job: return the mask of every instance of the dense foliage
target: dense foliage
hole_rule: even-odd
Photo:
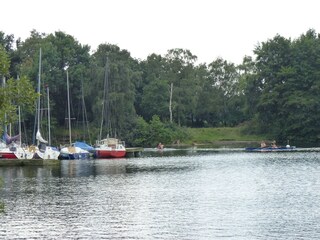
[[[24,108],[27,112],[33,111],[34,102],[37,97],[38,96],[34,90],[30,81],[25,75],[18,79],[10,78],[4,82],[5,76],[9,76],[9,72],[10,62],[7,53],[4,48],[0,44],[0,74],[3,78],[1,79],[0,96],[0,126],[6,126],[10,123],[18,121],[18,108],[20,107]],[[0,135],[2,132],[3,128],[0,129]]]
[[[50,88],[50,104],[52,119],[54,142],[58,143],[62,142],[60,130],[65,126],[67,100],[66,69],[69,75],[72,112],[73,125],[79,125],[74,132],[75,137],[92,143],[101,137],[111,136],[124,139],[128,145],[143,146],[153,146],[159,142],[170,143],[184,140],[187,136],[184,127],[232,127],[241,124],[246,125],[247,132],[265,135],[283,144],[289,140],[296,145],[318,145],[320,140],[320,101],[318,97],[320,93],[320,37],[314,30],[309,30],[297,39],[293,40],[277,35],[273,38],[256,46],[254,52],[255,58],[244,56],[242,63],[238,66],[221,58],[214,59],[208,64],[197,64],[197,56],[185,49],[169,49],[165,57],[152,53],[143,61],[132,58],[129,52],[111,44],[101,44],[94,53],[90,53],[90,46],[79,43],[74,37],[59,31],[49,35],[33,31],[25,41],[18,39],[15,43],[13,36],[0,32],[0,44],[3,50],[0,55],[0,72],[4,77],[27,76],[35,88],[38,77],[39,48],[43,51],[41,76],[43,89],[42,98],[47,97],[45,89]],[[33,118],[29,115],[26,120],[31,134]],[[7,73],[1,67],[8,64],[9,59],[11,63]],[[85,136],[86,131],[81,129],[80,125],[90,129],[90,133]],[[3,102],[0,102],[0,113],[4,113]]]

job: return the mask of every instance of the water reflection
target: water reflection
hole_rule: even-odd
[[[5,212],[0,214],[0,239],[160,239],[318,239],[320,235],[318,224],[320,213],[320,157],[317,152],[254,154],[239,152],[204,151],[199,153],[180,154],[172,156],[144,156],[140,158],[109,160],[63,160],[59,168],[47,167],[14,167],[0,168],[0,175],[4,181],[4,185],[0,192],[1,199],[5,204]]]

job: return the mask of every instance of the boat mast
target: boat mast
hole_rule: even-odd
[[[81,82],[81,89],[82,111],[83,127],[84,134],[83,137],[85,140],[86,136],[86,131],[88,132],[89,142],[91,142],[91,139],[89,127],[87,117],[86,107],[85,103],[84,94],[83,79]]]
[[[47,94],[48,110],[48,139],[49,137],[48,142],[50,146],[51,144],[51,132],[50,125],[51,127],[50,116],[50,105],[49,90],[49,86],[47,86]]]
[[[104,120],[106,112],[106,95],[108,80],[108,57],[106,62],[105,69],[105,76],[103,96],[102,111],[102,115],[100,129],[100,135],[99,140],[103,139],[102,138],[102,132]]]
[[[2,86],[1,87],[5,88],[6,82],[5,76],[3,76],[2,79]],[[7,130],[7,125],[8,124],[4,124],[4,132],[7,133],[8,128]],[[4,117],[5,123],[6,123],[7,118],[7,114],[5,112]]]
[[[37,91],[39,95],[38,94],[37,115],[37,131],[40,132],[40,89],[41,73],[41,56],[42,52],[40,47],[39,60],[39,65],[38,82],[38,87]],[[37,139],[37,145],[39,145],[39,139]]]
[[[69,144],[71,145],[72,142],[71,137],[71,118],[70,114],[71,116],[70,111],[70,101],[69,86],[68,70],[67,68],[66,72],[67,70],[67,92],[68,108],[68,117],[69,133]]]
[[[22,135],[21,119],[21,109],[19,105],[18,108],[18,119],[19,123],[18,124],[19,140],[20,146],[22,143],[22,138],[21,133]],[[17,81],[21,80],[19,78],[19,74],[17,77]]]

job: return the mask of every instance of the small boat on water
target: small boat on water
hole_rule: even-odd
[[[297,150],[295,146],[290,146],[289,141],[288,139],[288,142],[286,146],[277,146],[276,142],[274,139],[268,147],[265,141],[263,141],[260,143],[260,147],[251,147],[245,148],[245,151],[250,152],[282,152],[295,151]]]
[[[89,152],[79,147],[78,147],[71,145],[72,146],[68,146],[61,149],[60,152],[59,159],[67,159],[71,160],[76,159],[89,159],[90,157],[90,156]]]
[[[250,152],[281,152],[296,151],[297,149],[296,147],[292,146],[288,146],[284,147],[251,147],[245,148],[245,151]]]
[[[95,157],[98,158],[121,158],[125,157],[126,153],[126,149],[124,143],[118,139],[114,138],[105,138],[107,139],[97,140],[96,142],[95,153]]]

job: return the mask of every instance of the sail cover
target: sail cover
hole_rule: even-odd
[[[39,133],[39,129],[36,134],[36,139],[43,143],[49,143],[47,141],[43,139],[43,136],[42,138],[40,131]]]
[[[12,137],[10,136],[6,133],[4,133],[2,138],[6,143],[7,144],[11,144],[13,142],[17,142],[15,141],[19,140],[20,136],[19,134],[15,136]]]

